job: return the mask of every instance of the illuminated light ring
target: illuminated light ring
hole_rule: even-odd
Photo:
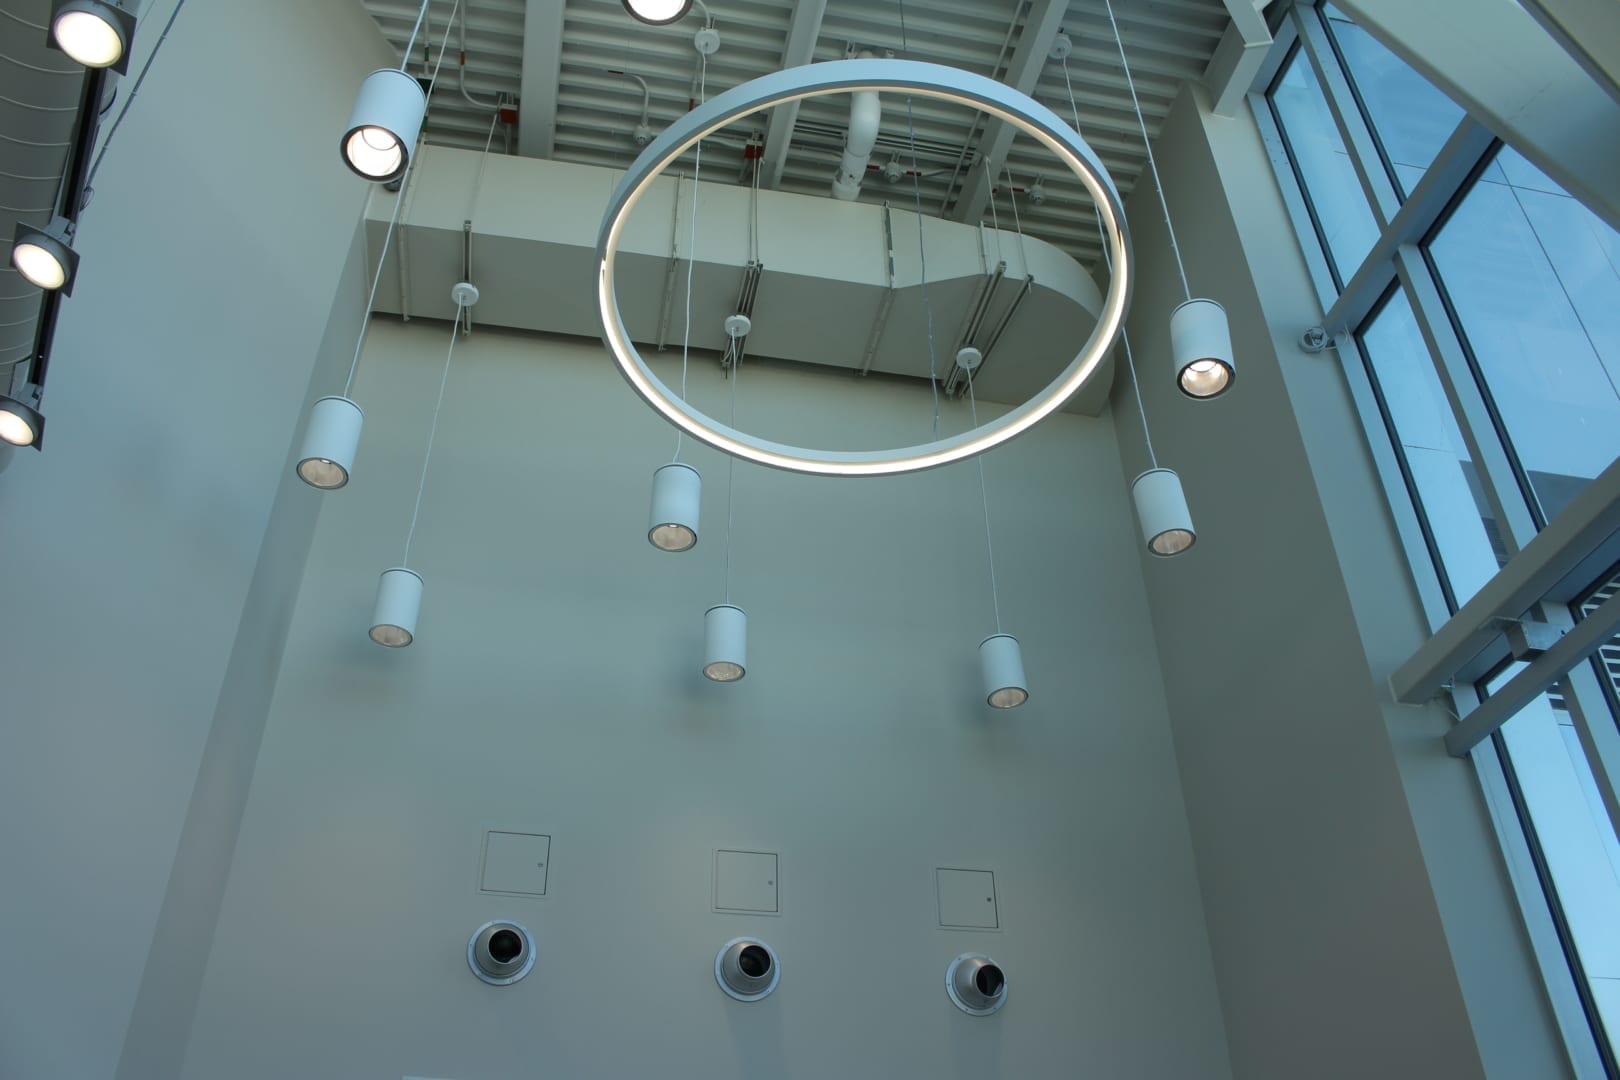
[[[1120,333],[1134,284],[1134,257],[1119,195],[1100,160],[1076,131],[1045,106],[999,82],[955,68],[921,62],[884,59],[854,59],[805,65],[775,72],[723,92],[670,125],[648,145],[617,184],[609,200],[599,234],[597,295],[604,341],[632,388],[658,413],[696,439],[727,454],[770,467],[813,475],[844,476],[892,475],[937,467],[974,456],[1020,435],[1060,408],[1087,383]],[[818,96],[861,90],[898,93],[944,100],[988,113],[1044,144],[1081,180],[1098,207],[1113,272],[1096,327],[1075,358],[1039,395],[997,419],[960,434],[909,447],[872,451],[822,451],[772,442],[729,427],[682,402],[649,368],[631,341],[618,306],[614,268],[623,229],[636,203],[668,164],[700,140],[733,121],[767,107]]]

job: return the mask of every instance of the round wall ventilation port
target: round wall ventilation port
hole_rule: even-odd
[[[951,962],[946,974],[946,989],[951,1001],[963,1011],[976,1016],[987,1016],[997,1011],[1005,1004],[1007,993],[1007,980],[1002,968],[989,957],[981,954],[963,954]]]
[[[742,1001],[757,1001],[764,998],[774,990],[779,979],[779,965],[774,951],[764,942],[750,938],[738,938],[724,944],[716,955],[715,966],[716,980],[724,992],[733,998]]]
[[[529,931],[520,924],[504,920],[496,920],[487,923],[477,929],[469,942],[467,951],[468,963],[474,975],[490,985],[505,986],[517,982],[529,974],[535,962],[535,947]]]

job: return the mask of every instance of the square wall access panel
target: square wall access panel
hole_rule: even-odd
[[[774,915],[779,913],[778,855],[774,853],[730,850],[716,850],[715,855],[713,909],[718,912]]]
[[[545,896],[547,887],[549,859],[550,835],[491,830],[485,834],[480,886],[481,892],[526,896]]]
[[[937,868],[936,876],[939,923],[941,928],[993,930],[999,928],[998,902],[993,871],[952,868]]]

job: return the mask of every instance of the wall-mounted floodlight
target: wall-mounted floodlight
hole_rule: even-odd
[[[91,68],[109,68],[121,74],[127,72],[131,42],[136,28],[136,16],[119,5],[99,0],[53,0],[47,45],[58,49],[83,66]]]
[[[37,407],[39,403],[37,390],[29,401],[9,396],[0,396],[0,438],[11,445],[24,447],[37,445],[44,428],[44,417]]]
[[[14,232],[11,261],[16,270],[33,285],[48,291],[59,291],[66,295],[71,294],[80,258],[71,245],[71,223],[65,218],[56,216],[44,230],[18,221]]]

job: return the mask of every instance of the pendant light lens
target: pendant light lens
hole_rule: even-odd
[[[1029,698],[1019,644],[1015,637],[1004,634],[997,634],[985,639],[979,648],[987,704],[996,709],[1008,709],[1020,706]]]
[[[721,605],[709,609],[705,616],[705,662],[702,673],[709,679],[718,682],[735,682],[745,677],[747,664],[747,616],[741,608],[731,605]]]
[[[358,405],[345,397],[329,396],[317,400],[312,407],[297,470],[299,477],[306,483],[314,487],[328,490],[340,488],[348,483],[363,428],[363,415]]]
[[[360,87],[349,123],[340,142],[344,161],[357,174],[367,179],[382,182],[394,180],[403,174],[425,117],[426,95],[415,77],[397,69],[390,68],[376,71],[367,76]]]
[[[655,547],[665,551],[678,552],[689,550],[697,544],[702,492],[701,477],[697,470],[684,464],[670,464],[655,470],[648,538]]]
[[[135,20],[129,12],[103,0],[58,0],[53,6],[49,41],[76,62],[88,68],[112,68],[122,73],[127,67],[129,42],[134,30]]]
[[[345,154],[352,167],[361,174],[370,177],[390,176],[400,171],[403,156],[398,140],[390,133],[380,127],[366,126],[351,134],[345,147]]]
[[[685,16],[693,6],[692,0],[622,0],[628,14],[642,22],[653,25],[666,25],[674,22]]]
[[[403,648],[413,643],[423,588],[423,580],[415,572],[402,568],[394,568],[384,572],[380,578],[370,636],[377,644],[392,648]]]
[[[1175,556],[1189,549],[1196,542],[1196,535],[1181,483],[1176,473],[1167,469],[1152,469],[1138,476],[1133,483],[1133,495],[1143,536],[1152,555],[1163,557]]]
[[[43,428],[44,420],[42,415],[34,408],[8,396],[0,396],[0,439],[11,445],[25,447],[35,444]]]
[[[79,258],[67,241],[69,224],[64,218],[55,218],[45,230],[18,221],[14,231],[10,260],[13,266],[27,281],[39,288],[49,291],[61,290],[65,295],[71,293]]]
[[[1218,396],[1228,390],[1236,375],[1228,321],[1223,307],[1210,299],[1192,299],[1178,306],[1172,314],[1170,322],[1171,344],[1178,386],[1187,396],[1204,399]]]

